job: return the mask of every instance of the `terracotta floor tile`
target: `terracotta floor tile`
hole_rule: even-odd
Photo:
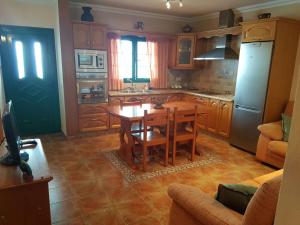
[[[105,208],[107,209],[99,210],[96,212],[90,214],[83,217],[88,225],[127,225],[123,220],[121,216],[117,213],[117,211],[112,208]]]
[[[52,223],[60,222],[76,218],[80,216],[80,211],[78,207],[71,200],[67,200],[67,201],[60,202],[58,203],[50,204],[51,213],[51,217]]]
[[[51,173],[54,178],[49,184],[50,189],[51,211],[52,223],[56,225],[146,225],[167,225],[171,200],[167,193],[168,186],[175,182],[194,186],[207,193],[213,197],[220,183],[238,183],[273,171],[275,170],[256,161],[254,156],[229,145],[226,140],[200,133],[197,139],[197,147],[203,152],[211,152],[219,158],[218,162],[204,166],[187,170],[180,172],[153,178],[135,183],[130,183],[126,181],[121,173],[105,156],[102,152],[119,148],[119,136],[116,132],[97,136],[90,136],[67,139],[61,135],[42,135],[42,140]],[[149,164],[149,169],[160,167],[156,161]],[[205,158],[205,153],[200,156]]]

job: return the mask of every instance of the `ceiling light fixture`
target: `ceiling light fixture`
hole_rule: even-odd
[[[173,2],[177,1],[177,0],[166,0],[166,8],[169,9],[171,8],[171,1]],[[179,7],[183,7],[183,0],[178,0],[179,1]]]

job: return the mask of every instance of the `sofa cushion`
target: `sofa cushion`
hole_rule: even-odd
[[[282,175],[280,175],[262,184],[262,186],[258,189],[248,205],[247,209],[243,218],[243,225],[274,225],[274,220],[276,209],[280,187],[281,183]]]
[[[233,210],[242,214],[244,214],[248,204],[253,196],[255,192],[257,189],[257,187],[247,185],[239,184],[220,184],[218,187],[218,191],[216,195],[216,200],[220,202],[224,205]]]
[[[269,141],[268,148],[269,152],[273,154],[277,155],[281,157],[285,157],[288,147],[288,142],[280,141],[271,141],[270,143]]]
[[[275,171],[271,173],[270,173],[254,178],[253,180],[259,184],[259,186],[268,181],[274,178],[283,174],[283,169]]]
[[[278,121],[278,122],[263,124],[258,126],[258,130],[264,135],[273,140],[282,140],[283,138],[282,124],[281,121]]]

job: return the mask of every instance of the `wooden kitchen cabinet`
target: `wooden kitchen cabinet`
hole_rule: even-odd
[[[188,69],[192,69],[194,65],[194,62],[193,57],[194,59],[195,45],[196,38],[195,34],[181,34],[177,36],[177,40],[176,57],[176,68]]]
[[[102,104],[85,104],[79,105],[79,129],[81,132],[105,130],[109,128],[109,117],[107,109],[108,105],[108,104],[104,103]]]
[[[73,34],[74,48],[77,49],[96,49],[101,50],[106,49],[106,27],[98,24],[83,22],[74,22],[73,25]]]
[[[109,127],[112,128],[119,128],[121,124],[121,122],[120,118],[117,117],[113,115],[109,114]],[[112,105],[120,105],[121,100],[125,101],[125,97],[123,96],[115,96],[113,97],[109,97],[109,104]]]
[[[106,49],[106,28],[104,26],[100,25],[91,25],[90,28],[91,46],[92,49],[96,49],[101,50]]]
[[[242,42],[247,42],[266,41],[270,41],[275,40],[276,23],[277,22],[272,20],[266,21],[268,20],[261,20],[263,21],[257,20],[259,21],[243,23],[242,32]]]
[[[90,29],[89,25],[82,23],[74,23],[73,26],[73,34],[74,48],[79,49],[90,49]]]
[[[232,102],[220,101],[219,108],[218,127],[218,134],[225,137],[229,137],[230,133],[231,120],[232,116],[232,110],[233,104]]]
[[[219,100],[211,99],[210,98],[208,105],[209,112],[207,120],[207,130],[214,133],[217,133],[218,128],[218,124],[219,108]]]

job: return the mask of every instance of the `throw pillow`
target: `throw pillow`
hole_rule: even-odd
[[[248,205],[248,204],[253,196],[257,189],[256,187],[246,185],[236,184],[220,184],[218,188],[218,191],[216,196],[216,200],[220,202],[224,205],[233,210],[242,214],[244,214]]]
[[[291,124],[291,117],[285,114],[282,114],[282,125],[283,135],[284,133],[283,138],[283,140],[287,142],[289,137],[290,128]]]

